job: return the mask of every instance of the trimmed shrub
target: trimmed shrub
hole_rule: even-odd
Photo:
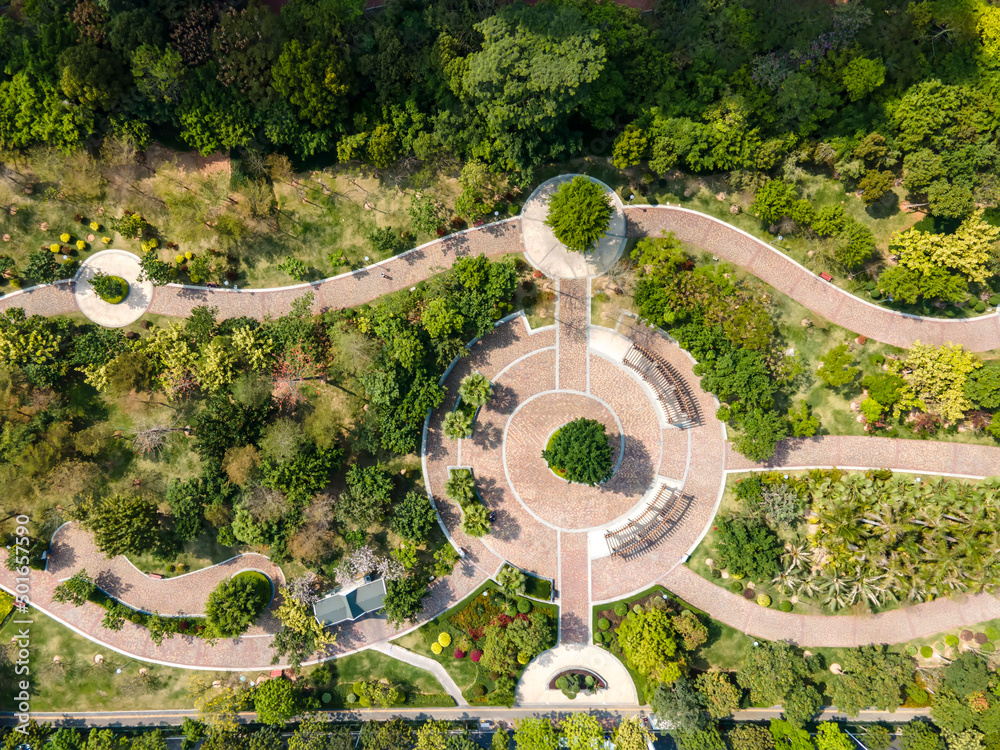
[[[870,292],[870,297],[873,299],[877,300],[881,298],[882,294],[880,290],[876,289]]]
[[[520,652],[517,657],[517,660],[520,665],[527,665],[530,660],[526,652]]]
[[[352,692],[347,695],[347,702],[352,704],[357,702],[359,699],[358,695]]]
[[[996,646],[991,642],[987,641],[987,642],[981,645],[980,648],[981,652],[986,653],[994,653]]]
[[[885,361],[885,356],[879,353],[875,353],[877,354],[872,355],[871,360],[872,364],[876,366],[882,366]]]
[[[1000,305],[1000,294],[995,294],[990,297],[988,302],[990,306],[995,307]]]
[[[953,635],[947,635],[945,638],[945,642],[947,646],[953,648],[959,645],[959,640],[957,636]]]
[[[632,612],[636,614],[643,614],[644,612],[643,606],[639,604],[635,604],[632,608]]]
[[[463,659],[467,654],[460,648],[456,648],[454,652],[454,658],[459,659]]]
[[[532,608],[532,604],[526,599],[522,598],[517,601],[516,609],[518,613],[525,614],[531,613]]]
[[[916,646],[912,644],[908,644],[905,648],[905,653],[909,656],[914,657],[918,654],[918,650]]]
[[[755,600],[757,595],[754,589],[746,588],[743,592],[743,597],[749,601]]]
[[[600,630],[608,630],[611,624],[609,620],[605,618],[600,618],[597,623]]]
[[[778,607],[779,611],[787,613],[792,611],[793,607],[792,603],[786,600],[779,602]]]
[[[871,291],[875,289],[877,285],[877,283],[873,280],[866,283],[865,288],[866,290]]]
[[[973,637],[974,641],[978,644],[981,645],[985,643],[989,640],[985,633],[975,633]]]
[[[614,607],[614,612],[616,616],[620,617],[624,617],[627,613],[628,609],[627,605],[623,602],[618,602]]]
[[[995,626],[991,625],[985,628],[984,631],[988,638],[988,639],[992,641],[1000,639],[1000,629]]]
[[[471,691],[474,697],[480,698],[485,696],[487,692],[486,686],[480,683],[475,683],[472,688]]]
[[[450,634],[446,632],[441,632],[437,639],[438,643],[443,647],[446,647],[450,645],[452,641],[452,638]]]
[[[772,601],[770,596],[766,594],[761,594],[756,597],[757,604],[763,607],[769,607]]]
[[[928,659],[932,657],[934,652],[930,646],[925,645],[920,648],[920,654],[922,658]]]
[[[477,663],[480,661],[482,654],[482,650],[475,649],[471,652],[470,657],[471,661]]]
[[[738,581],[733,581],[729,586],[730,591],[737,593],[741,593],[743,590],[743,585]]]
[[[431,650],[435,655],[439,655],[442,653],[443,649],[440,643],[434,642],[431,646]]]
[[[980,300],[975,306],[975,311],[980,313],[985,312],[987,306],[986,303]]]

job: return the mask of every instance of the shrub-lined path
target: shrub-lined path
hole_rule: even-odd
[[[761,608],[708,582],[681,565],[711,520],[727,472],[758,469],[733,452],[714,416],[713,398],[699,390],[688,357],[661,334],[636,322],[619,323],[619,332],[671,364],[689,386],[701,418],[687,430],[665,429],[650,437],[646,408],[609,357],[591,348],[589,281],[559,283],[556,325],[531,332],[522,317],[505,323],[473,346],[473,357],[462,359],[446,380],[451,398],[429,420],[424,446],[425,476],[430,488],[440,487],[448,466],[467,465],[472,458],[498,471],[496,483],[479,484],[487,503],[503,503],[494,531],[482,541],[464,537],[458,529],[459,515],[444,497],[434,496],[452,539],[468,553],[451,577],[434,582],[421,617],[422,623],[463,598],[507,560],[556,581],[561,608],[560,643],[581,645],[590,641],[590,608],[659,582],[716,618],[755,636],[790,639],[805,645],[850,645],[869,642],[897,642],[1000,615],[1000,601],[987,595],[935,601],[869,617],[812,617]],[[680,482],[684,497],[683,516],[664,543],[632,561],[593,554],[587,529],[514,497],[505,497],[499,479],[510,471],[506,453],[518,450],[501,423],[532,397],[562,392],[591,397],[599,391],[613,413],[625,415],[626,451],[647,458],[649,466],[633,461],[635,482],[651,473]],[[767,244],[712,217],[676,207],[628,207],[628,236],[657,235],[664,230],[745,268],[833,322],[874,339],[905,348],[918,340],[929,344],[959,343],[976,352],[1000,347],[1000,324],[996,314],[959,322],[918,318],[879,308],[827,284]],[[518,218],[453,235],[364,269],[316,283],[274,290],[206,290],[172,285],[156,288],[150,312],[185,317],[196,304],[217,305],[221,317],[281,315],[305,291],[315,291],[314,310],[353,306],[408,287],[445,269],[463,254],[497,256],[522,250]],[[141,659],[190,668],[236,670],[269,667],[272,654],[263,622],[253,634],[212,645],[190,636],[176,636],[156,648],[143,630],[129,623],[117,634],[100,627],[103,610],[93,604],[77,608],[52,602],[52,589],[94,554],[90,540],[66,532],[57,572],[32,572],[32,604],[100,645]],[[834,437],[788,442],[775,457],[776,467],[830,466],[873,467],[977,477],[1000,472],[1000,449],[923,441]],[[441,438],[438,420],[452,400],[457,379],[474,368],[498,381],[497,396],[480,417],[474,439],[455,444]],[[76,311],[71,283],[62,283],[18,292],[0,299],[0,309],[19,305],[29,313],[52,315]],[[397,634],[382,619],[371,617],[338,631],[338,643],[322,659],[382,643]],[[158,602],[156,585],[170,582],[145,580],[142,594]],[[0,568],[0,587],[13,591],[14,574]],[[635,500],[632,485],[621,490],[623,513]],[[205,598],[219,574],[203,573]],[[532,418],[555,419],[542,408]]]
[[[994,313],[963,320],[928,318],[899,313],[861,299],[825,281],[762,240],[706,214],[674,206],[630,206],[625,208],[628,237],[659,236],[662,231],[673,231],[680,239],[741,267],[818,314],[848,330],[891,345],[906,348],[918,340],[925,344],[958,343],[975,352],[1000,348],[1000,314]],[[457,257],[482,254],[492,257],[522,251],[521,222],[518,217],[457,233],[378,263],[322,281],[270,290],[209,289],[172,284],[155,288],[150,313],[186,317],[196,305],[217,305],[221,318],[244,315],[252,317],[276,316],[289,312],[292,300],[311,290],[315,293],[314,310],[356,306],[408,287],[451,266]],[[77,311],[71,282],[61,283],[14,292],[0,299],[0,310],[19,305],[29,314],[62,315]]]

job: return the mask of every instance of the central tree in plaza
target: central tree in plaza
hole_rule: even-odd
[[[592,419],[580,418],[565,425],[553,435],[542,455],[551,468],[569,481],[592,485],[602,483],[611,476],[613,467],[612,451],[608,435],[602,423]]]
[[[562,184],[555,192],[550,202],[546,225],[553,229],[556,238],[570,250],[583,253],[592,251],[595,245],[607,232],[613,210],[601,185],[584,176],[577,176],[568,182]]]

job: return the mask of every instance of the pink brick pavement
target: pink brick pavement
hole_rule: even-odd
[[[726,444],[726,471],[735,471],[771,468],[792,468],[837,466],[844,468],[887,468],[903,472],[922,472],[936,474],[953,474],[977,478],[1000,475],[1000,447],[929,441],[859,436],[823,436],[783,441],[770,461],[763,463],[755,463],[736,452],[730,443]]]

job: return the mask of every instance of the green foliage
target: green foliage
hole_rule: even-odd
[[[436,521],[436,514],[426,494],[415,491],[409,491],[395,508],[392,525],[393,530],[403,538],[418,544],[426,540]]]
[[[426,584],[411,577],[387,581],[387,594],[384,600],[384,612],[389,623],[400,626],[407,622],[413,622],[421,610],[421,601],[427,590]]]
[[[728,569],[731,574],[748,577],[760,581],[770,580],[780,571],[780,557],[782,546],[774,532],[762,523],[748,519],[733,518],[720,520],[716,527],[716,540],[715,555],[719,565]]]
[[[843,672],[834,679],[832,689],[833,704],[840,710],[855,717],[862,708],[869,708],[892,711],[902,704],[902,687],[911,681],[913,673],[913,660],[901,655],[890,653],[883,647],[865,646],[845,652],[839,661]]]
[[[282,726],[292,718],[299,710],[299,701],[293,684],[289,681],[281,678],[266,681],[255,689],[253,696],[254,706],[258,720],[263,723],[278,726]]]
[[[809,672],[804,660],[788,644],[781,642],[760,642],[760,645],[748,650],[744,666],[737,674],[737,679],[741,687],[750,691],[750,700],[756,704],[767,705],[784,704],[786,697],[790,696],[794,689],[804,687],[804,681],[808,676]],[[786,713],[789,707],[785,705]]]
[[[37,251],[30,254],[23,270],[23,275],[36,284],[47,284],[56,281],[61,275],[61,267],[51,252]]]
[[[650,611],[630,614],[620,624],[617,632],[619,645],[629,666],[649,678],[668,684],[681,675],[677,663],[671,660],[677,650],[676,634],[669,615],[664,610],[652,609]]]
[[[137,495],[117,495],[86,499],[79,503],[70,514],[94,535],[95,544],[108,558],[120,555],[139,555],[159,547],[160,520],[156,505]]]
[[[492,396],[492,386],[489,379],[479,373],[474,373],[463,378],[459,386],[459,394],[463,402],[468,404],[475,409],[486,405]]]
[[[558,187],[549,202],[548,213],[545,223],[552,228],[556,238],[571,251],[583,253],[592,251],[598,242],[607,232],[613,210],[602,185],[584,176],[576,176]]]
[[[571,482],[577,482],[593,486],[602,483],[610,477],[613,469],[613,456],[609,438],[604,425],[598,421],[584,418],[580,418],[561,427],[555,434],[542,454],[549,466],[560,472]]]
[[[219,584],[210,594],[206,603],[205,614],[209,628],[220,637],[235,637],[245,632],[268,603],[271,595],[271,586],[260,574],[242,573]]]
[[[129,292],[129,285],[125,280],[117,276],[110,276],[98,271],[94,275],[89,281],[94,290],[102,300],[111,304],[118,304],[124,300]]]
[[[709,715],[704,711],[700,694],[695,689],[692,683],[686,677],[679,677],[671,685],[659,684],[650,698],[650,707],[659,720],[669,722],[675,732],[686,733],[700,732],[707,727]]]
[[[709,672],[698,675],[695,683],[707,712],[712,719],[720,719],[728,716],[739,708],[741,693],[740,689],[732,682],[728,673],[722,672]]]
[[[821,365],[817,372],[817,376],[831,388],[841,388],[854,381],[860,371],[855,367],[851,366],[853,362],[853,356],[850,352],[847,344],[842,344],[830,350],[827,354],[820,358]]]
[[[76,606],[82,606],[96,592],[97,587],[93,580],[87,573],[85,569],[81,569],[65,581],[61,583],[54,589],[52,597],[54,601],[61,603],[70,603]]]

